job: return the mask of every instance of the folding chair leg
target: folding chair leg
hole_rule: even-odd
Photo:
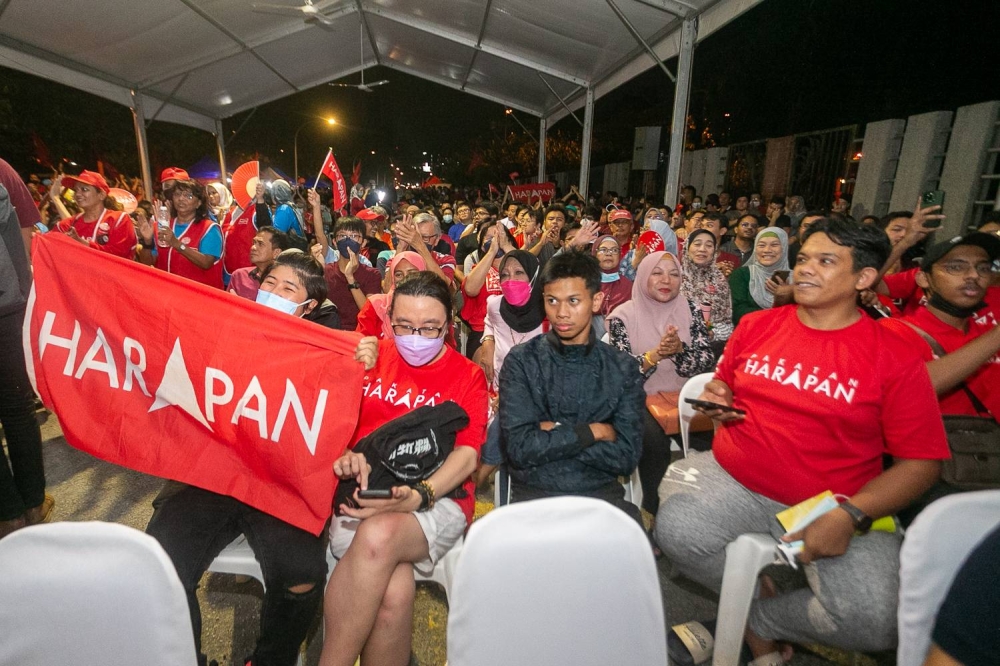
[[[728,545],[715,634],[712,666],[738,666],[749,610],[756,591],[759,574],[762,569],[775,562],[776,542],[769,534],[746,534],[739,537]]]

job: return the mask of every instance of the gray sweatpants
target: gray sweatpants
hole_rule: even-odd
[[[819,643],[851,651],[880,651],[894,648],[897,642],[896,612],[898,599],[900,534],[875,532],[854,537],[847,552],[841,557],[824,558],[803,567],[808,586],[769,598],[754,601],[747,625],[761,638],[804,643]],[[788,506],[748,490],[721,468],[711,452],[695,453],[670,465],[658,490],[661,501],[655,522],[655,541],[684,575],[718,592],[723,578],[726,545],[744,533],[768,533],[777,538],[785,532],[774,515]]]

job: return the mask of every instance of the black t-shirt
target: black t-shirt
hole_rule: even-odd
[[[960,569],[939,611],[932,637],[934,643],[950,656],[965,666],[996,666],[1000,661],[1000,577],[997,573],[997,566],[1000,561],[1000,528],[996,528],[978,545]]]

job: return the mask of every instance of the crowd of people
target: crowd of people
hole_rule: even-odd
[[[249,210],[240,210],[224,183],[200,183],[177,167],[163,171],[156,199],[126,213],[108,197],[109,184],[90,170],[53,181],[48,198],[61,217],[43,222],[23,182],[0,160],[0,175],[28,247],[34,234],[59,232],[97,251],[140,262],[325,327],[362,333],[355,357],[366,369],[358,430],[332,472],[352,494],[338,493],[327,546],[339,562],[328,582],[324,540],[227,496],[169,483],[157,499],[147,531],[163,543],[188,593],[196,644],[201,644],[197,583],[213,558],[239,533],[246,533],[267,578],[259,642],[246,663],[291,665],[320,604],[326,616],[322,665],[409,662],[415,570],[429,570],[455,544],[472,521],[475,494],[501,466],[510,476],[510,502],[570,494],[605,499],[643,524],[639,508],[626,501],[621,481],[638,469],[652,545],[684,575],[718,592],[728,544],[741,534],[757,531],[799,546],[807,582],[789,591],[764,577],[749,617],[745,645],[755,666],[778,666],[790,658],[791,644],[818,643],[861,652],[891,649],[895,644],[901,523],[942,492],[940,464],[951,456],[941,414],[992,416],[1000,413],[1000,214],[990,214],[978,228],[945,240],[934,233],[944,216],[936,206],[855,221],[845,198],[810,210],[801,197],[719,192],[701,196],[688,185],[673,208],[640,197],[586,196],[575,189],[548,202],[489,201],[470,191],[401,192],[396,206],[373,199],[343,211],[331,210],[328,198],[281,181],[259,185]],[[0,535],[48,519],[54,500],[44,492],[39,436],[24,365],[7,340],[20,339],[23,299],[5,306],[0,288],[2,419],[11,463],[0,465]],[[393,484],[386,499],[362,498],[373,472],[368,451],[401,424],[415,433],[440,427],[455,444],[419,482]],[[701,398],[717,406],[699,408],[716,421],[715,435],[671,465],[671,439],[646,408],[646,398],[679,391],[690,377],[714,372]],[[775,514],[829,490],[841,503],[796,534],[785,534]],[[383,397],[375,384],[439,396],[428,413]],[[26,295],[27,261],[2,229],[14,270],[0,276]],[[74,211],[66,210],[60,188],[71,189]]]

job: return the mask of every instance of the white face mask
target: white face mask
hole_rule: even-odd
[[[296,303],[280,296],[272,292],[268,292],[263,290],[259,290],[256,297],[256,302],[269,308],[291,315],[293,315],[297,309],[313,300],[309,299],[301,303]]]

